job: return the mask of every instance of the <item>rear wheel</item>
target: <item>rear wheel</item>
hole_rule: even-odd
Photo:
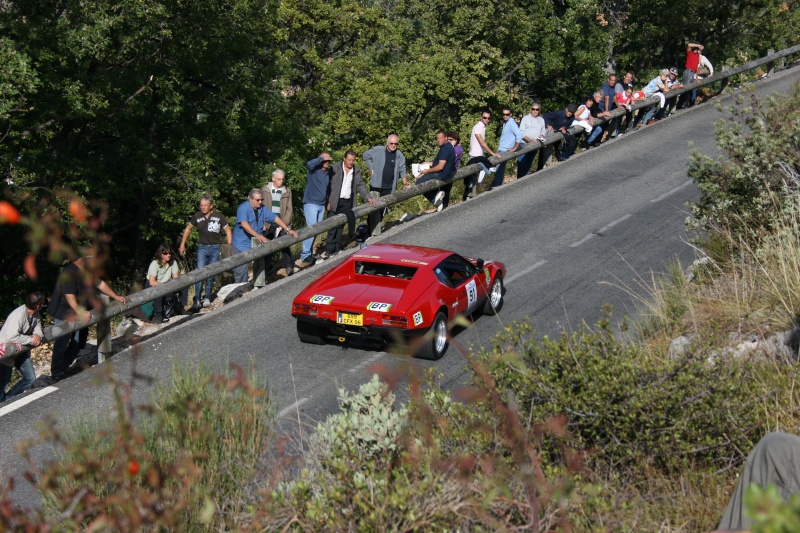
[[[483,313],[487,315],[496,315],[503,305],[503,283],[501,274],[498,272],[493,281],[491,289],[484,304]]]
[[[325,344],[325,338],[323,328],[317,325],[301,320],[297,320],[297,331],[300,342],[320,345]]]
[[[438,360],[444,355],[449,345],[447,338],[447,319],[444,313],[438,312],[430,329],[426,334],[422,344],[416,353],[416,357],[428,360]]]

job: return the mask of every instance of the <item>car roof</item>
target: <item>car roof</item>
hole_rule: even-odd
[[[455,252],[438,249],[400,244],[381,243],[368,246],[360,250],[350,257],[355,260],[370,260],[402,265],[415,264],[434,266]]]

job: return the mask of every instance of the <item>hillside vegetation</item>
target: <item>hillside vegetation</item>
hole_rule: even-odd
[[[800,104],[799,85],[789,95],[762,102],[745,95],[717,129],[723,155],[717,162],[695,153],[690,172],[703,191],[691,221],[709,258],[695,266],[690,282],[680,269],[653,283],[639,323],[622,328],[624,339],[615,334],[610,309],[603,320],[555,338],[539,338],[527,323],[507,324],[489,350],[477,353],[459,350],[473,377],[470,387],[451,392],[439,386],[437,372],[382,371],[355,393],[340,391],[341,411],[321,423],[303,439],[288,441],[272,432],[269,396],[239,369],[224,377],[178,371],[150,406],[133,408],[126,395],[127,385],[108,373],[118,402],[114,419],[85,422],[62,433],[51,427],[41,438],[62,450],[59,457],[32,476],[49,504],[35,514],[17,510],[7,497],[0,503],[0,524],[6,529],[104,530],[161,529],[180,531],[238,530],[247,531],[712,531],[736,482],[736,474],[751,447],[768,431],[800,432],[797,349],[777,354],[764,343],[742,352],[742,341],[794,329],[800,312],[800,230],[796,183],[800,139],[784,121]],[[753,505],[769,510],[754,531],[783,531],[797,520],[794,508],[777,508],[773,492],[755,493]],[[409,401],[400,407],[390,384],[407,381]],[[681,336],[689,340],[681,350],[668,350],[671,340]]]

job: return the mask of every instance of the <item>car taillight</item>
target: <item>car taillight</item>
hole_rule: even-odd
[[[397,327],[406,327],[408,323],[408,319],[404,316],[396,315],[390,315],[384,314],[382,317],[382,324]]]
[[[302,303],[294,303],[293,306],[292,313],[295,314],[312,316],[316,316],[318,311],[318,306]]]

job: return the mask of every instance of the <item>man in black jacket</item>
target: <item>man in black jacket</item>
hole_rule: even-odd
[[[558,131],[563,134],[564,139],[561,154],[558,159],[560,161],[566,161],[574,152],[577,145],[577,139],[572,135],[568,131],[574,120],[574,114],[577,106],[573,103],[569,103],[565,109],[549,112],[543,116],[548,132]],[[546,156],[545,161],[552,151],[547,150],[545,154]],[[551,146],[557,147],[562,143],[557,143]]]
[[[374,206],[376,202],[370,195],[363,180],[360,169],[354,166],[356,154],[353,150],[348,150],[343,161],[331,167],[331,177],[328,194],[327,208],[329,217],[339,214],[351,212],[356,205],[356,191],[367,201]],[[343,228],[340,226],[330,230],[327,239],[326,251],[320,256],[323,260],[340,251]]]

